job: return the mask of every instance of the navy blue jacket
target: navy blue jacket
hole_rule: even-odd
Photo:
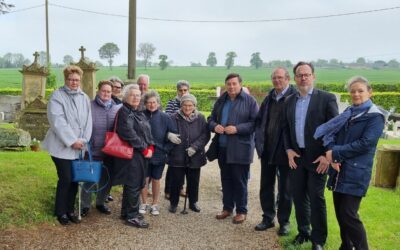
[[[155,151],[154,152],[152,158],[149,160],[151,164],[156,165],[164,165],[166,161],[167,153],[172,149],[173,145],[167,138],[168,132],[177,133],[177,130],[170,116],[158,110],[151,112],[145,109],[144,113],[148,119],[151,127],[151,133],[153,137]]]
[[[332,145],[332,155],[333,161],[341,163],[340,172],[336,172],[333,168],[329,168],[329,179],[327,184],[328,188],[336,192],[353,195],[360,197],[365,196],[370,182],[374,155],[378,141],[384,127],[384,116],[380,110],[374,105],[363,115],[348,122],[338,133],[334,145]]]
[[[236,126],[237,133],[233,135],[227,135],[227,148],[226,163],[229,164],[244,164],[243,165],[252,163],[254,154],[254,134],[255,122],[258,110],[258,106],[254,98],[243,91],[241,91],[234,101],[233,101],[229,115],[227,124],[230,125]],[[221,96],[219,97],[214,105],[213,109],[208,121],[210,131],[215,132],[215,128],[220,122],[222,115],[222,111],[226,98],[230,98],[226,92]]]

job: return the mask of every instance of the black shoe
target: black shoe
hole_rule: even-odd
[[[201,210],[199,206],[198,207],[197,203],[191,203],[193,204],[189,204],[189,209],[190,209],[195,212],[199,213]]]
[[[297,245],[303,244],[305,242],[309,241],[310,237],[307,235],[298,234],[293,241],[292,244]]]
[[[80,221],[78,217],[78,216],[73,213],[67,213],[67,216],[71,222],[78,224],[80,223]]]
[[[323,250],[323,246],[319,244],[315,243],[312,243],[312,250]]]
[[[262,222],[255,226],[255,230],[258,231],[263,231],[268,229],[271,228],[275,227],[275,226],[274,222],[266,222],[264,219]]]
[[[171,205],[170,204],[169,211],[171,213],[176,213],[177,209],[177,206]]]
[[[126,224],[130,226],[133,226],[139,228],[148,228],[149,226],[149,224],[148,223],[143,220],[145,219],[141,219],[137,217],[135,218],[133,218],[126,220]]]
[[[126,220],[127,219],[127,215],[123,214],[121,214],[119,218],[122,220]],[[142,214],[138,214],[137,217],[137,218],[142,219],[144,219],[144,216]]]
[[[290,229],[290,225],[288,224],[283,224],[281,225],[280,226],[280,230],[279,228],[278,235],[281,236],[287,236],[289,233]]]
[[[109,194],[106,200],[111,202],[114,201],[113,197],[110,195]]]
[[[81,215],[82,217],[86,217],[87,216],[89,212],[89,208],[85,207],[86,208],[82,208],[81,211]]]
[[[100,212],[104,214],[108,214],[107,215],[111,214],[111,212],[110,208],[106,207],[108,206],[102,205],[96,205],[96,209]]]
[[[57,215],[57,219],[61,225],[65,225],[69,224],[69,219],[67,215],[65,213],[64,215],[58,216]]]

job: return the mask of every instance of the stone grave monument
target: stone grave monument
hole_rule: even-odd
[[[31,138],[35,138],[39,140],[43,140],[50,126],[49,125],[47,117],[47,101],[39,96],[32,102],[27,105],[18,115],[18,127],[24,130],[30,132]]]
[[[16,125],[19,128],[29,132],[32,138],[40,140],[44,138],[49,126],[47,118],[47,101],[44,99],[45,95],[46,81],[48,73],[47,68],[39,65],[38,60],[39,53],[35,52],[34,56],[35,56],[34,62],[29,66],[24,65],[22,71],[20,71],[23,75],[23,81],[21,101],[21,111],[17,113]]]
[[[34,56],[34,61],[30,66],[23,65],[23,69],[20,71],[23,76],[22,92],[21,101],[21,110],[25,108],[28,104],[34,100],[39,96],[43,98],[45,95],[46,83],[47,77],[49,73],[47,67],[41,66],[38,62],[39,53],[35,51]]]
[[[90,99],[94,99],[96,95],[96,86],[97,86],[95,77],[97,69],[95,63],[87,61],[85,58],[84,53],[86,50],[82,45],[79,50],[81,53],[81,57],[79,62],[73,65],[79,66],[83,71],[83,76],[81,82],[81,87],[82,91],[86,93],[89,97]]]

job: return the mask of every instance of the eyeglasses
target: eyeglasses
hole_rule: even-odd
[[[111,88],[120,89],[123,87],[114,86]]]
[[[184,89],[182,88],[177,91],[181,92],[188,92],[188,89]]]
[[[295,77],[302,78],[303,78],[303,77],[307,79],[308,78],[313,74],[296,74]]]
[[[69,82],[80,82],[80,79],[68,79]]]

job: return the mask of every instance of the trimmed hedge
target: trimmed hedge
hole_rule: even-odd
[[[400,112],[400,88],[398,92],[375,92],[375,88],[373,94],[372,100],[373,98],[374,103],[388,110],[393,107],[395,107],[395,112],[398,113]],[[210,112],[212,108],[214,101],[213,97],[215,96],[215,87],[212,89],[191,89],[191,93],[196,96],[198,104],[198,110]],[[264,84],[259,84],[257,85],[252,85],[248,86],[249,89],[253,96],[257,99],[258,103],[261,103],[264,98],[266,94],[272,87],[272,85]],[[157,89],[158,93],[160,94],[162,105],[164,109],[169,99],[175,99],[176,93],[175,88],[167,89]],[[0,95],[12,95],[16,96],[21,95],[21,89],[8,88],[6,89],[0,89]],[[346,101],[350,102],[350,98],[349,93],[345,92],[341,91],[330,91],[337,93],[341,95],[341,101]],[[48,99],[53,90],[48,88],[46,91],[46,99]]]
[[[393,106],[395,109],[394,113],[395,112],[400,114],[400,93],[398,92],[373,92],[371,100],[377,105],[385,109],[386,110],[390,110]],[[351,103],[351,101],[349,93],[337,93],[341,95],[341,101],[343,102],[348,101],[346,102]]]

